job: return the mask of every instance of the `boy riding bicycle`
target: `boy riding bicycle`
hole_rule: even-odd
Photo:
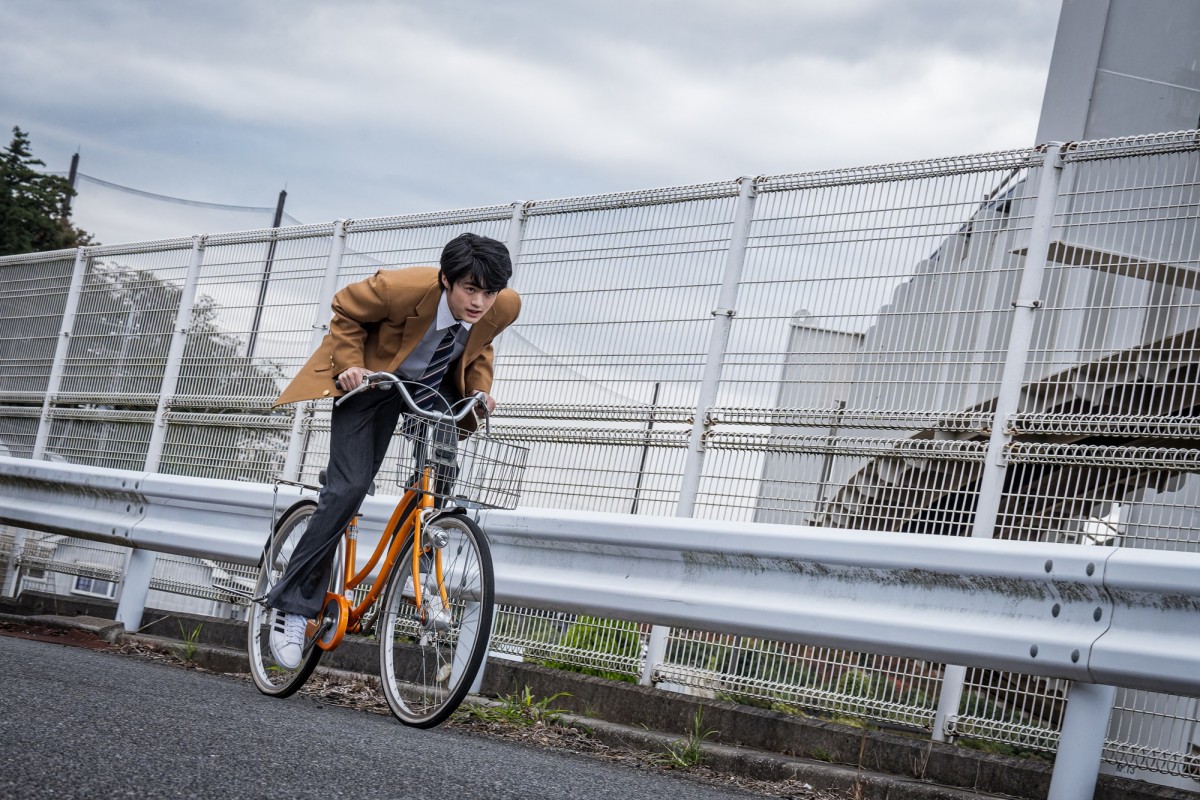
[[[519,316],[521,298],[507,286],[512,274],[511,258],[503,242],[465,232],[445,245],[438,270],[427,266],[384,271],[339,290],[332,299],[333,317],[322,344],[276,401],[276,405],[321,398],[335,398],[354,389],[372,372],[387,371],[419,384],[411,393],[423,408],[443,410],[444,404],[480,391],[490,393],[493,375],[493,339]],[[360,392],[332,410],[329,460],[317,507],[284,573],[265,601],[275,612],[269,647],[280,665],[291,670],[299,664],[303,650],[306,621],[320,615],[341,533],[356,513],[382,463],[403,408],[399,391]],[[476,425],[473,414],[461,421],[460,435],[469,435]],[[495,401],[487,397],[487,412],[494,409]]]

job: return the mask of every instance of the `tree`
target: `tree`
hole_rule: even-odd
[[[34,168],[46,166],[43,161],[33,158],[28,135],[18,127],[13,127],[13,140],[0,154],[0,255],[48,251],[93,244],[89,234],[71,224],[69,216],[69,200],[76,193],[67,180],[60,176],[45,175]]]

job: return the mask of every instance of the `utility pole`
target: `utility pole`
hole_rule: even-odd
[[[269,244],[253,320],[247,345],[247,360],[253,359],[267,291],[276,251],[277,237],[272,236]],[[281,225],[287,193],[285,188],[279,194],[272,227],[277,230]]]
[[[69,217],[71,210],[71,206],[74,194],[75,194],[78,171],[78,167],[80,156],[78,150],[72,156],[70,167],[68,180],[71,191],[66,197],[65,206],[65,215]]]

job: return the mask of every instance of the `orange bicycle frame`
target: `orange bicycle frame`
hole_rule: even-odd
[[[411,569],[415,605],[423,610],[420,558],[430,547],[419,544],[423,516],[434,508],[433,484],[433,468],[427,465],[420,476],[419,488],[408,488],[394,510],[371,557],[361,571],[355,572],[357,514],[345,531],[344,588],[342,594],[329,593],[326,600],[337,600],[346,613],[346,631],[357,632],[360,628],[362,619],[377,600],[386,586],[398,559],[399,552],[411,536],[414,542]],[[440,549],[432,548],[434,574],[442,602],[448,606],[448,599],[445,591],[442,555]],[[351,607],[349,601],[353,591],[367,579],[377,564],[380,564],[379,576],[360,603]],[[324,648],[332,649],[342,637],[338,636]]]

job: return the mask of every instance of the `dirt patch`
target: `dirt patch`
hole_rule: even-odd
[[[0,635],[96,650],[111,650],[115,646],[103,640],[97,634],[73,628],[62,628],[33,624],[20,624],[0,620]]]

